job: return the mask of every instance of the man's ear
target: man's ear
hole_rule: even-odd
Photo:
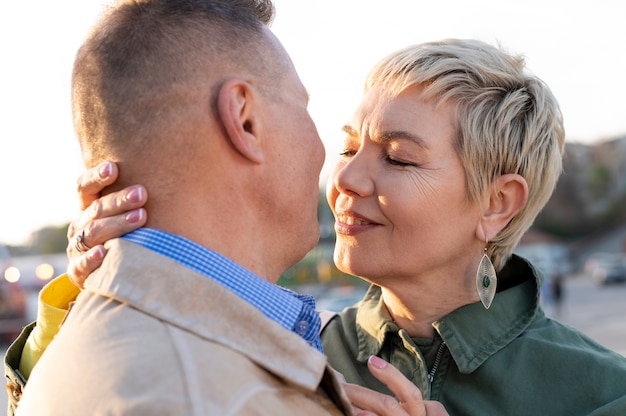
[[[259,120],[255,110],[255,98],[254,93],[249,84],[244,80],[233,78],[224,82],[219,91],[218,98],[218,113],[227,137],[230,141],[235,149],[244,157],[256,163],[262,163],[264,159],[263,147],[260,139],[258,135],[259,124]]]
[[[476,237],[482,241],[488,241],[494,238],[526,204],[528,197],[528,186],[526,181],[521,175],[515,174],[506,174],[499,177],[492,185],[486,207],[483,213],[481,221],[476,231]]]

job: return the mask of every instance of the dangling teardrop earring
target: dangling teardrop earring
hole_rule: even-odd
[[[483,255],[479,264],[476,275],[476,286],[479,297],[485,309],[489,309],[496,293],[497,283],[497,276],[493,264],[487,254],[487,241],[486,243]]]

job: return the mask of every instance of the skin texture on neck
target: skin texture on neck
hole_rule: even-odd
[[[381,286],[383,300],[391,316],[398,326],[406,331],[412,337],[431,338],[435,335],[432,324],[462,306],[478,301],[474,282],[472,277],[468,277],[463,280],[458,279],[454,282],[449,280],[445,283],[436,284],[436,277],[430,277],[428,281],[421,283],[409,282],[385,286]],[[391,276],[387,281],[392,281]]]

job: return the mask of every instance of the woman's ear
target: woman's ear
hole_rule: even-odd
[[[255,111],[255,98],[254,93],[249,84],[244,80],[233,78],[224,82],[219,91],[218,98],[218,111],[220,120],[226,133],[227,138],[232,144],[235,149],[244,157],[256,163],[262,163],[264,159],[263,149],[261,140],[258,134],[259,127],[259,120]]]
[[[492,185],[487,206],[484,211],[478,228],[476,237],[483,241],[489,241],[497,235],[526,204],[528,197],[528,186],[526,181],[521,175],[515,174],[506,174],[499,177]]]

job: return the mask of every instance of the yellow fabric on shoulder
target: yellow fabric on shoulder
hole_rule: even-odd
[[[49,344],[57,333],[67,313],[70,303],[74,301],[80,292],[80,289],[72,283],[67,274],[64,274],[57,277],[42,288],[39,294],[37,318],[37,323],[30,335],[23,349],[20,361],[19,368],[20,373],[27,379],[28,379],[33,368]]]

